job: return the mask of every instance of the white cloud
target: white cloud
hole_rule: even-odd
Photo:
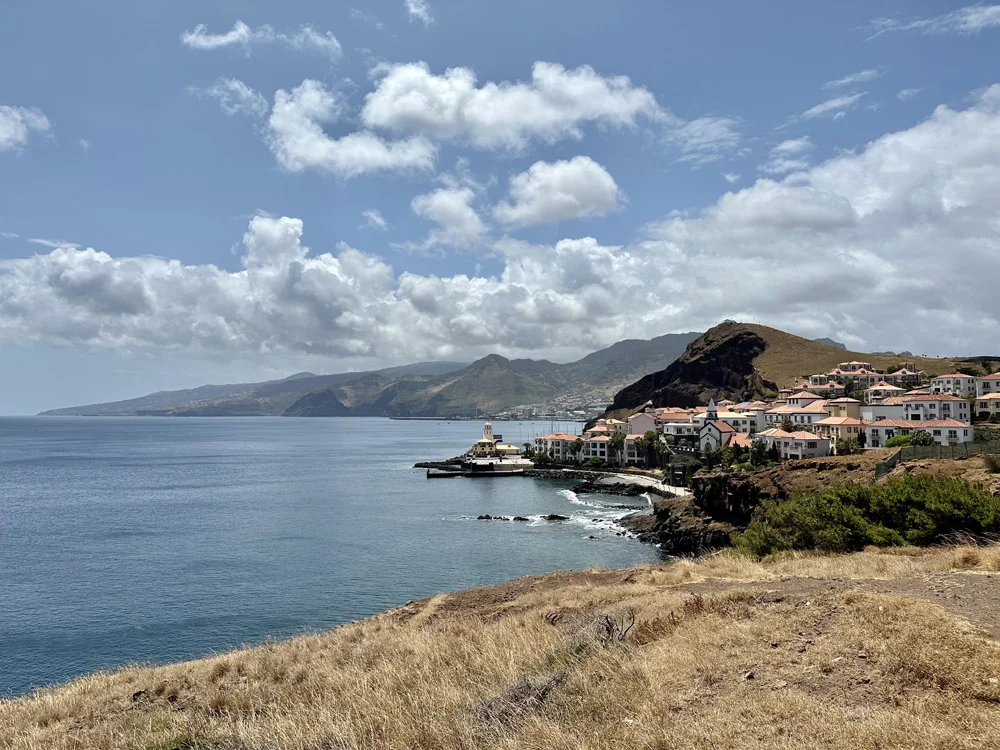
[[[512,203],[502,202],[495,208],[494,214],[500,222],[513,226],[529,226],[563,221],[571,219],[605,215],[609,212],[617,210],[623,195],[610,173],[602,166],[586,156],[577,156],[570,160],[551,163],[540,161],[532,165],[527,171],[511,177],[509,190]]]
[[[875,80],[884,75],[886,69],[880,68],[873,68],[849,75],[842,78],[825,83],[823,89],[832,89],[844,87]]]
[[[89,150],[92,146],[91,142],[83,138],[79,138],[77,142],[79,147],[85,152]]]
[[[352,8],[349,14],[352,19],[372,26],[380,31],[385,30],[386,26],[374,13],[363,11],[356,8]]]
[[[925,89],[921,88],[906,88],[908,89],[903,89],[896,93],[896,97],[901,101],[906,101],[916,97]]]
[[[388,228],[388,223],[377,209],[367,209],[362,212],[362,216],[364,220],[364,224],[363,226],[384,231]]]
[[[868,28],[870,40],[888,33],[913,31],[925,34],[950,34],[973,35],[991,28],[1000,27],[1000,5],[990,5],[978,4],[959,9],[942,15],[925,18],[912,18],[906,21],[889,18],[878,18],[871,21]]]
[[[667,143],[681,150],[679,161],[703,165],[718,161],[737,149],[741,141],[741,136],[737,129],[739,122],[733,118],[723,117],[704,117],[685,122],[678,122],[668,129],[665,139]]]
[[[189,91],[197,96],[216,99],[224,113],[231,116],[241,114],[260,118],[265,116],[269,110],[268,102],[262,95],[237,79],[220,78],[210,87],[190,87]]]
[[[807,135],[796,139],[792,139],[781,142],[771,149],[768,161],[760,166],[759,170],[765,174],[778,175],[805,169],[809,166],[809,161],[804,157],[813,147],[811,140]]]
[[[381,76],[376,89],[367,96],[362,115],[366,125],[408,134],[418,134],[441,140],[457,140],[484,149],[521,149],[533,140],[551,142],[582,137],[582,126],[588,123],[606,126],[633,127],[642,116],[653,121],[665,116],[650,91],[634,86],[626,76],[603,77],[587,65],[569,71],[559,64],[535,62],[531,81],[477,84],[475,73],[467,68],[450,68],[442,75],[433,74],[425,62],[384,66],[376,71]]]
[[[405,0],[405,7],[411,21],[418,20],[428,26],[433,23],[433,18],[428,0]]]
[[[331,253],[312,253],[302,244],[303,226],[298,219],[255,217],[245,237],[242,268],[233,270],[145,256],[115,258],[96,250],[57,248],[47,254],[0,261],[0,343],[38,341],[120,350],[148,348],[230,359],[236,354],[271,362],[299,353],[322,354],[353,362],[470,358],[495,350],[510,356],[578,354],[619,340],[708,327],[724,318],[755,319],[813,337],[846,332],[863,348],[959,353],[1000,349],[1000,299],[995,288],[1000,269],[1000,86],[993,86],[962,111],[940,105],[925,121],[804,170],[788,180],[761,179],[693,215],[676,215],[651,228],[647,238],[625,246],[604,245],[589,237],[537,245],[504,238],[489,245],[502,266],[494,275],[396,273],[379,257],[341,244]]]
[[[190,48],[200,50],[213,50],[233,46],[241,46],[248,51],[254,45],[280,43],[301,51],[311,50],[325,55],[332,60],[340,59],[342,52],[341,44],[331,32],[318,32],[312,26],[304,25],[296,32],[292,34],[277,32],[270,25],[263,25],[254,29],[238,19],[231,30],[218,34],[211,34],[205,24],[199,24],[192,30],[183,32],[180,37],[183,44]]]
[[[343,114],[344,103],[318,81],[308,79],[292,91],[278,90],[268,123],[270,148],[283,168],[293,172],[312,170],[331,173],[340,177],[347,178],[378,171],[431,170],[434,165],[437,150],[428,140],[418,137],[397,141],[387,141],[369,131],[354,132],[337,139],[328,136],[322,125],[333,123]]]
[[[727,182],[731,184],[735,183],[740,180],[741,176],[739,173],[731,172],[727,172],[722,174],[723,177]]]
[[[818,117],[831,115],[836,119],[843,116],[849,110],[854,108],[857,104],[866,94],[865,92],[837,97],[827,100],[811,108],[803,113],[801,117],[807,119],[812,119]]]
[[[0,105],[0,152],[11,150],[18,150],[24,147],[28,142],[32,133],[48,133],[51,129],[51,123],[40,109],[15,106]]]
[[[410,246],[409,249],[427,250],[439,246],[470,249],[481,243],[488,230],[472,204],[476,197],[476,193],[470,186],[462,188],[442,188],[414,198],[411,203],[412,210],[417,215],[437,223],[439,227],[431,232],[427,239],[418,246]]]

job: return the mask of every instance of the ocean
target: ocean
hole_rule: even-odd
[[[461,454],[481,435],[482,423],[372,419],[208,418],[0,418],[0,695],[14,695],[100,669],[132,663],[161,663],[195,658],[241,646],[333,627],[422,597],[554,570],[621,567],[660,560],[657,550],[615,533],[621,497],[575,496],[567,482],[521,478],[429,480],[412,464]],[[505,439],[520,444],[552,429],[550,423],[512,422],[495,425]],[[530,517],[528,524],[475,520],[482,514]],[[539,516],[552,513],[569,516],[568,522],[545,522]]]

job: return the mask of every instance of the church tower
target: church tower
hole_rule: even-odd
[[[714,399],[710,399],[710,401],[707,409],[706,420],[708,422],[718,421],[718,413],[716,405]]]
[[[494,439],[493,434],[493,426],[491,422],[487,422],[484,424],[483,437],[483,442],[493,442]]]

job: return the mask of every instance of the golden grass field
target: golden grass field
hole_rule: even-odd
[[[662,567],[552,574],[434,597],[333,631],[176,665],[132,668],[92,676],[0,704],[0,747],[39,750],[70,748],[281,750],[480,748],[628,749],[713,748],[1000,748],[1000,648],[1000,547],[954,547],[929,550],[868,551],[848,556],[793,555],[757,562],[730,552]]]

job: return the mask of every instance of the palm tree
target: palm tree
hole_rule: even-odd
[[[572,444],[571,450],[577,461],[579,464],[584,445],[582,438],[577,437],[575,441]]]
[[[609,455],[609,459],[614,455],[614,462],[620,466],[621,464],[620,454],[625,444],[625,434],[617,431],[611,435],[608,445]]]

